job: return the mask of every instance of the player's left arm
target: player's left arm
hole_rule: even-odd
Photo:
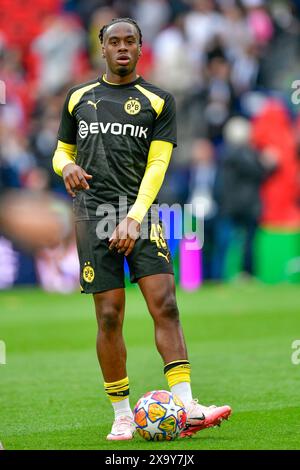
[[[120,253],[130,254],[139,235],[141,222],[155,199],[162,185],[166,171],[170,161],[173,147],[176,146],[176,108],[175,101],[172,95],[166,93],[165,97],[160,99],[162,105],[158,109],[149,150],[146,169],[142,180],[140,186],[137,198],[126,218],[117,226],[110,239],[110,249],[117,248]]]
[[[173,143],[165,141],[152,141],[149,150],[146,169],[141,183],[136,201],[128,213],[126,218],[117,226],[110,239],[110,249],[117,248],[119,253],[125,253],[125,257],[129,255],[134,246],[135,242],[139,235],[140,225],[143,219],[157,195],[161,187],[170,161],[173,148]]]
[[[136,201],[130,210],[127,216],[141,223],[143,219],[160,190],[171,158],[173,147],[172,143],[164,141],[151,141],[145,173],[141,183]]]

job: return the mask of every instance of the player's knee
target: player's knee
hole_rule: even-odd
[[[162,301],[157,313],[158,320],[162,320],[177,321],[179,320],[179,313],[176,301],[175,296],[171,295],[165,297]]]
[[[98,321],[99,329],[101,332],[108,333],[114,332],[122,327],[122,318],[121,311],[112,307],[110,307],[102,310],[98,315]]]

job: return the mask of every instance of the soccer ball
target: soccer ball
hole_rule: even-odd
[[[168,441],[176,439],[185,425],[186,419],[186,412],[183,404],[177,396],[168,391],[162,390],[155,390],[147,393],[140,398],[134,409],[134,419],[137,431],[141,437],[149,441]]]

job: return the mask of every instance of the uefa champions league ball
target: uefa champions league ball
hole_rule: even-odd
[[[151,441],[168,441],[176,439],[184,427],[186,420],[186,411],[182,402],[177,396],[168,391],[162,390],[155,390],[147,393],[140,398],[134,409],[134,420],[138,434],[146,440]]]

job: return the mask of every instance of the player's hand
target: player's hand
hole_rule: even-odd
[[[136,241],[140,234],[140,223],[129,217],[124,218],[118,226],[117,226],[109,240],[110,243],[109,248],[110,250],[117,249],[119,253],[124,253],[126,257],[130,254],[134,247]]]
[[[77,190],[77,191],[82,190],[86,190],[90,188],[88,181],[92,178],[92,175],[87,174],[84,169],[77,165],[72,163],[65,165],[62,171],[62,174],[67,192],[73,197],[77,196],[74,191]]]

